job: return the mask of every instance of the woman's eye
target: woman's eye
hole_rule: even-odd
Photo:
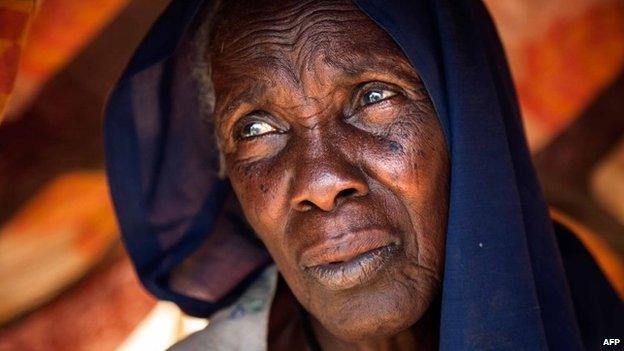
[[[389,98],[397,94],[393,91],[382,89],[373,89],[375,90],[370,90],[364,93],[362,96],[360,104],[363,106],[370,105]]]
[[[260,121],[254,121],[244,125],[241,129],[238,136],[242,139],[260,136],[268,133],[275,132],[277,129],[268,123]]]

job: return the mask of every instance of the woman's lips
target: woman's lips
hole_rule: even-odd
[[[391,259],[397,253],[401,243],[398,237],[385,230],[375,229],[353,231],[342,235],[340,235],[338,240],[328,240],[322,244],[311,248],[303,252],[300,262],[305,272],[324,286],[331,290],[338,290],[347,289],[370,281]]]

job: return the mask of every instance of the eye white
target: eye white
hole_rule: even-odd
[[[380,89],[376,89],[374,90],[370,90],[363,94],[361,103],[363,106],[376,103],[377,102],[387,99],[397,94],[389,90]]]
[[[265,122],[259,121],[255,121],[245,125],[241,131],[240,136],[242,138],[248,138],[258,136],[272,132],[276,131],[276,128]]]

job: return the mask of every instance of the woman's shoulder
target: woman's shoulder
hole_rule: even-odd
[[[210,318],[208,327],[193,334],[173,346],[169,351],[191,351],[202,350],[229,351],[234,350],[265,351],[267,347],[267,342],[269,315],[272,300],[276,289],[278,276],[276,267],[272,265],[265,269],[261,274],[234,303],[219,311]]]
[[[610,260],[609,255],[608,248],[601,247],[594,241],[598,238],[591,237],[591,232],[582,232],[572,224],[568,223],[559,216],[553,216],[556,237],[561,254],[562,260],[569,286],[580,331],[586,346],[601,345],[604,338],[615,337],[624,333],[624,305],[621,298],[616,291],[617,284],[621,283],[622,277],[617,278],[617,274],[621,269],[622,262],[618,260]]]

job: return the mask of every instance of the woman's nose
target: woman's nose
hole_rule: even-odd
[[[293,183],[291,202],[292,209],[303,212],[316,208],[327,212],[331,211],[342,202],[349,198],[363,196],[368,193],[369,188],[365,178],[361,170],[353,165],[347,163],[346,160],[328,159],[321,161],[317,159],[313,160],[301,160],[299,161],[306,164],[300,164],[296,173],[293,178]]]

